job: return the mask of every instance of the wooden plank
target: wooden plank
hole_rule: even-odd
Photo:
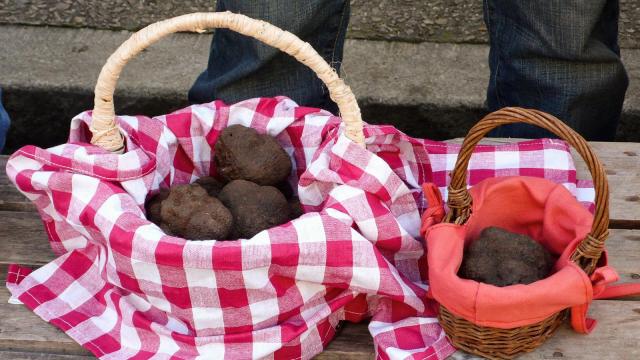
[[[607,142],[589,142],[590,145],[607,170],[608,174],[613,175],[636,175],[640,174],[640,143],[635,143],[619,142],[615,143]],[[581,162],[576,162],[576,167],[578,171],[587,174],[586,169],[586,165],[580,158]],[[577,160],[580,156],[572,149],[573,158]]]
[[[559,358],[578,359],[640,359],[640,348],[637,343],[640,338],[640,302],[611,301],[596,301],[589,313],[598,320],[598,324],[594,331],[587,336],[573,332],[567,324],[557,334],[548,341],[539,349],[534,352],[520,357],[524,360]]]
[[[0,155],[0,210],[11,211],[36,211],[36,207],[21,193],[17,190],[6,174],[6,166],[9,156],[5,155]]]
[[[36,212],[36,207],[24,195],[17,190],[13,184],[0,184],[0,210],[11,211],[27,211]],[[3,172],[1,176],[0,174],[0,179],[3,178],[8,181],[5,174]]]
[[[5,172],[7,162],[9,157],[8,155],[0,155],[0,169],[4,170],[0,172],[3,176],[0,177],[0,185],[7,184],[11,184],[11,183],[6,175],[6,170]]]
[[[635,229],[640,229],[640,175],[609,175],[610,199],[610,228]]]
[[[35,206],[23,195],[17,190],[6,174],[6,164],[9,157],[5,155],[0,155],[0,210],[23,211],[36,211]]]
[[[599,321],[595,329],[590,335],[579,334],[573,331],[567,322],[548,340],[541,346],[532,352],[521,355],[518,359],[527,360],[553,359],[557,358],[595,360],[612,359],[640,359],[640,348],[637,343],[640,338],[640,302],[630,302],[606,300],[602,301],[595,301],[590,309],[590,315]],[[483,359],[458,350],[449,360],[470,360]]]
[[[22,212],[0,211],[0,263],[18,263],[28,265],[42,265],[47,263],[55,258],[48,242],[48,238],[45,232],[43,223],[38,213],[30,212]]]
[[[375,359],[375,352],[371,336],[368,330],[367,324],[363,323],[358,324],[343,322],[336,336],[331,342],[324,352],[314,358],[318,360],[350,360],[371,359]]]
[[[610,191],[610,228],[640,228],[640,143],[633,143],[589,142],[603,164],[607,173]],[[576,151],[572,150],[579,178],[585,179],[590,177],[586,164],[579,156]]]
[[[620,283],[631,283],[640,284],[640,230],[611,230],[611,234],[606,244],[610,265],[616,269],[620,276]],[[640,295],[629,298],[640,300]]]
[[[25,307],[21,305],[16,305],[8,304],[9,294],[8,290],[3,287],[0,290],[0,324],[0,351],[37,352],[60,354],[83,355],[92,355],[88,351],[81,347],[65,334],[53,326],[45,322]]]
[[[6,164],[9,157],[5,155],[0,155],[0,210],[19,211],[36,211],[36,207],[22,194],[17,190],[6,174]]]
[[[0,227],[5,230],[0,232],[0,264],[7,264],[16,263],[31,266],[39,266],[47,263],[55,258],[48,243],[43,224],[37,213],[0,211]],[[610,237],[607,241],[607,247],[611,264],[619,271],[622,283],[640,283],[640,230],[615,229],[611,231]],[[640,300],[640,296],[634,297]]]
[[[541,359],[561,357],[580,359],[640,359],[640,347],[636,346],[640,335],[640,301],[595,301],[590,314],[599,320],[599,325],[590,336],[576,334],[565,325],[554,337],[533,353],[525,355],[522,359]],[[47,354],[78,355],[87,356],[88,352],[63,333],[40,319],[21,305],[8,305],[7,300],[9,295],[6,289],[0,287],[0,316],[3,320],[0,324],[0,356],[2,351],[11,351],[17,353],[41,352],[44,356],[24,359],[66,359],[63,357],[47,357]],[[325,352],[319,355],[316,359],[372,359],[374,355],[372,341],[365,324],[345,324]],[[476,358],[459,352],[452,359],[465,359]]]
[[[57,354],[37,352],[27,352],[5,351],[0,351],[0,360],[84,360],[95,359],[95,356],[85,355],[87,356],[79,355],[71,355]]]

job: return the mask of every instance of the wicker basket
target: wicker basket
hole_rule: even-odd
[[[539,126],[548,130],[565,140],[576,149],[585,161],[594,181],[596,206],[593,224],[590,233],[580,244],[570,258],[588,274],[593,272],[604,249],[604,242],[608,235],[609,216],[608,212],[609,192],[604,168],[586,141],[579,135],[555,117],[540,111],[517,108],[504,108],[486,116],[471,129],[465,138],[452,174],[447,204],[450,210],[444,221],[449,223],[464,224],[471,214],[471,206],[472,200],[466,186],[467,167],[472,153],[477,143],[492,129],[501,125],[520,122]],[[567,309],[555,314],[540,322],[516,328],[504,329],[480,326],[456,315],[441,305],[439,317],[440,322],[454,346],[465,351],[493,359],[509,359],[520,353],[531,351],[541,344],[554,333],[567,317]]]

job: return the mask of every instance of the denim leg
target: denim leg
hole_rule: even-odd
[[[628,77],[621,61],[617,39],[619,5],[617,0],[484,0],[485,22],[489,31],[491,48],[489,58],[491,74],[487,94],[487,105],[490,112],[506,106],[517,106],[539,109],[555,115],[589,140],[614,140],[628,83]],[[533,138],[551,136],[548,132],[524,124],[517,124],[502,127],[492,132],[492,136]]]
[[[198,78],[189,93],[189,102],[194,103],[203,103],[218,99],[231,103],[249,98],[285,95],[302,105],[323,108],[336,113],[336,106],[330,99],[326,88],[312,71],[292,57],[278,50],[243,35],[224,29],[215,31],[207,68]],[[267,21],[296,35],[313,46],[320,55],[338,71],[342,62],[343,48],[350,10],[349,0],[313,0],[299,1],[279,0],[261,1],[217,0],[217,11],[231,11]]]
[[[9,117],[2,104],[2,91],[0,88],[0,152],[3,150],[5,143],[8,130],[10,124],[10,120]]]

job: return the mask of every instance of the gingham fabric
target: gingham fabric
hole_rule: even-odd
[[[46,321],[52,323],[97,356],[106,359],[191,359],[195,358],[236,359],[255,358],[308,359],[325,349],[341,320],[360,321],[370,317],[369,329],[379,359],[443,359],[454,351],[437,322],[434,303],[426,298],[423,240],[418,237],[421,211],[425,206],[419,185],[432,181],[444,189],[458,149],[455,145],[411,138],[388,126],[365,126],[367,151],[343,137],[339,119],[322,110],[300,107],[285,97],[248,100],[231,106],[218,102],[194,106],[157,118],[121,116],[117,120],[126,139],[127,153],[118,156],[87,144],[91,112],[82,113],[73,119],[69,143],[48,149],[27,146],[12,155],[6,171],[19,190],[36,204],[58,259],[34,271],[17,265],[10,266],[7,285],[13,296]],[[299,183],[298,194],[307,213],[298,219],[250,238],[236,241],[191,241],[169,236],[144,218],[144,201],[161,187],[192,182],[203,175],[215,175],[211,149],[222,128],[239,123],[276,137],[294,161],[290,183]],[[562,141],[538,140],[512,145],[481,147],[471,163],[471,184],[487,177],[516,174],[542,176],[564,184],[588,205],[594,195],[589,183],[577,183],[569,151]]]

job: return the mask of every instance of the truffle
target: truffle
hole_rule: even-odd
[[[284,195],[287,200],[290,200],[295,197],[295,193],[292,187],[289,182],[285,180],[286,181],[282,181],[275,185],[274,186]]]
[[[463,261],[459,273],[461,277],[501,287],[516,284],[529,284],[544,278],[548,275],[553,265],[553,257],[544,247],[526,235],[516,234],[497,227],[488,227],[482,231],[479,238],[470,244],[465,251]]]
[[[290,219],[295,219],[299,217],[304,214],[304,211],[298,197],[292,197],[292,198],[288,200],[289,205],[290,209],[289,216]]]
[[[238,125],[233,125],[224,129],[216,141],[214,157],[218,172],[224,180],[229,181],[240,179],[247,180],[260,185],[276,185],[288,177],[292,168],[291,159],[275,139],[267,135],[257,133],[254,129]]]
[[[167,197],[162,202],[160,208],[160,227],[167,230],[170,234],[193,240],[216,239],[226,239],[233,225],[233,219],[230,211],[217,199],[208,195],[205,189],[198,184],[176,185],[171,188]]]
[[[195,182],[205,189],[209,195],[216,198],[224,186],[224,184],[213,177],[209,176],[198,178]]]
[[[287,222],[289,218],[290,209],[287,201],[283,194],[274,187],[270,186],[261,186],[246,180],[234,180],[225,186],[219,195],[219,198],[224,205],[228,207],[233,215],[234,221],[234,230],[233,235],[242,238],[248,238],[252,237],[261,231]]]
[[[161,206],[162,202],[169,196],[169,189],[161,188],[159,192],[148,200],[145,205],[147,219],[152,222],[157,224],[161,223]]]

